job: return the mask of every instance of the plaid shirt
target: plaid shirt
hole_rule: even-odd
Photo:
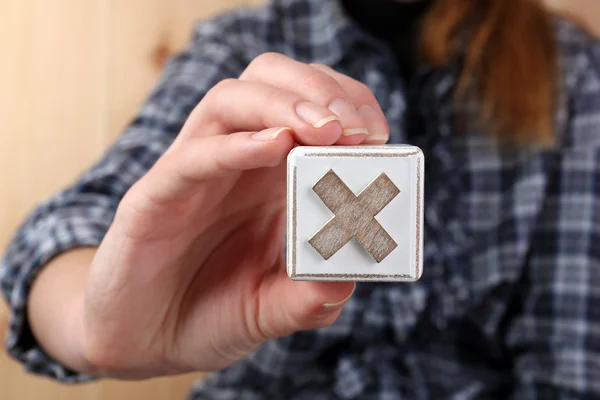
[[[303,332],[268,342],[242,361],[198,383],[190,397],[194,399],[313,399],[569,399],[600,398],[600,44],[570,23],[558,18],[555,24],[562,72],[562,101],[555,118],[559,144],[554,150],[499,147],[489,135],[463,123],[477,107],[454,111],[451,102],[459,61],[437,70],[423,66],[409,85],[401,80],[390,49],[361,31],[345,15],[337,2],[330,0],[278,0],[258,10],[238,10],[198,25],[191,46],[168,64],[162,79],[128,129],[96,165],[83,174],[78,181],[39,206],[24,223],[10,245],[1,266],[1,288],[13,311],[6,349],[30,371],[69,383],[92,379],[69,370],[43,352],[32,337],[25,314],[29,288],[37,272],[54,255],[82,245],[98,245],[107,231],[121,197],[157,160],[174,139],[191,110],[214,84],[225,78],[238,76],[253,58],[266,51],[280,52],[301,61],[327,64],[367,84],[377,97],[391,125],[391,141],[415,144],[423,149],[427,158],[425,212],[424,276],[415,284],[361,284],[337,322],[329,328]]]

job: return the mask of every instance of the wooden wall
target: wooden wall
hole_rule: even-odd
[[[0,32],[0,253],[24,216],[35,204],[75,178],[82,169],[98,157],[131,117],[155,80],[166,58],[182,47],[188,38],[193,21],[234,6],[257,3],[262,0],[52,0],[0,0],[2,15]],[[23,374],[21,368],[2,352],[0,356],[0,399],[13,400],[44,399],[54,400],[147,399],[182,399],[196,376],[154,380],[141,383],[105,382],[76,387],[68,387]],[[600,2],[596,0],[547,0],[559,7],[568,6],[595,23],[600,25]],[[0,332],[5,330],[7,316],[6,309],[0,304]]]

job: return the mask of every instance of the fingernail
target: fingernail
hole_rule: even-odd
[[[277,129],[274,132],[273,129],[268,129],[254,133],[251,137],[254,140],[263,141],[267,141],[274,140],[284,131],[292,131],[292,129],[290,128],[285,127]]]
[[[322,312],[329,312],[338,310],[341,308],[350,300],[356,289],[356,282],[351,292],[347,297],[340,301],[335,303],[324,303],[322,306]]]
[[[361,106],[358,110],[359,114],[366,123],[369,134],[365,141],[387,142],[389,138],[389,129],[385,123],[382,119],[381,113],[377,112],[372,106],[364,105],[366,106]]]
[[[338,116],[341,121],[343,129],[342,136],[349,136],[359,134],[368,134],[368,130],[365,123],[362,118],[358,113],[354,105],[343,99],[335,99],[329,105],[329,110]]]
[[[327,117],[320,120],[316,123],[313,126],[318,129],[330,122],[331,122],[335,121],[340,122],[340,119],[336,116],[329,116],[331,117]]]
[[[310,125],[317,129],[322,127],[327,124],[334,121],[341,121],[337,116],[332,114],[328,109],[309,102],[301,102],[296,105],[295,111],[297,115],[306,122]]]
[[[360,134],[368,135],[369,131],[367,129],[363,128],[356,128],[352,129],[344,129],[342,133],[343,136],[350,136]]]
[[[387,135],[369,135],[364,141],[363,143],[368,144],[384,144],[388,142],[389,140],[389,136]]]

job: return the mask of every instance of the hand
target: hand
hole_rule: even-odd
[[[296,143],[307,145],[358,144],[362,142],[384,143],[389,138],[388,127],[378,103],[365,85],[323,66],[304,64],[276,54],[266,54],[257,58],[238,79],[225,80],[214,87],[196,107],[173,144],[154,166],[123,198],[111,227],[95,256],[87,277],[81,323],[86,357],[106,375],[124,378],[140,378],[193,371],[209,371],[221,369],[244,357],[268,339],[291,334],[295,331],[323,327],[334,322],[354,288],[354,283],[293,282],[287,277],[283,258],[286,197],[285,158]]]

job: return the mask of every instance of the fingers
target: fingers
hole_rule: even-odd
[[[372,91],[365,84],[338,72],[330,67],[320,64],[310,64],[310,66],[328,75],[337,81],[344,89],[351,102],[356,106],[359,113],[367,124],[369,134],[364,143],[386,143],[389,139],[389,126],[382,110]]]
[[[242,75],[239,80],[258,81],[293,92],[315,103],[326,107],[339,116],[342,121],[345,136],[362,135],[366,130],[373,137],[369,139],[376,142],[387,141],[389,130],[387,123],[378,103],[374,96],[367,86],[345,75],[339,73],[328,67],[315,64],[308,65],[279,54],[267,53],[256,58]]]
[[[258,325],[265,338],[271,338],[288,335],[300,330],[306,330],[325,327],[331,325],[339,316],[344,306],[350,299],[356,287],[355,282],[299,282],[290,280],[285,272],[273,276],[271,280],[264,283],[267,287],[262,292],[264,297],[260,302],[258,313]]]
[[[297,142],[304,145],[360,144],[365,140],[370,143],[385,143],[389,136],[389,128],[377,101],[366,85],[322,65],[308,65],[278,54],[268,53],[255,59],[239,79],[224,80],[211,89],[200,104],[195,108],[182,130],[183,136],[207,136],[227,134],[234,131],[260,130],[275,126],[289,126],[294,131]]]
[[[256,132],[242,132],[233,134],[191,138],[174,144],[157,162],[144,178],[137,183],[136,191],[142,194],[154,204],[158,204],[186,199],[198,190],[198,184],[214,179],[232,175],[247,170],[277,166],[284,162],[295,143],[292,131],[288,128],[271,128]]]
[[[366,123],[357,111],[355,106],[350,102],[344,90],[335,79],[308,65],[291,59],[285,56],[274,53],[266,53],[256,58],[241,76],[239,80],[262,82],[295,93],[312,102],[327,108],[340,118],[344,129],[343,136],[361,135],[361,141],[367,133]]]
[[[197,137],[226,134],[237,131],[260,130],[270,127],[290,127],[294,132],[297,142],[306,145],[330,145],[334,143],[340,138],[342,131],[339,118],[327,108],[309,101],[295,93],[262,83],[231,79],[222,81],[210,91],[192,113],[182,130],[183,137]]]

